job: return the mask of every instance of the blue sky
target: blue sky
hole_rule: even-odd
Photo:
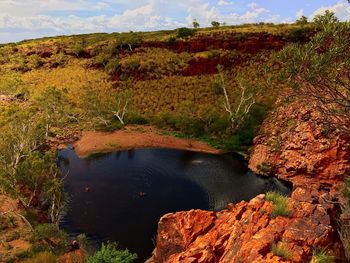
[[[68,34],[74,34],[98,32],[118,32],[131,30],[135,31],[169,29],[191,25],[193,19],[197,19],[201,26],[209,26],[211,21],[215,20],[229,24],[236,24],[257,22],[261,21],[279,23],[289,23],[295,21],[299,15],[304,15],[311,18],[329,9],[335,12],[338,17],[343,20],[350,20],[350,4],[345,0],[254,0],[153,0],[29,0],[0,0],[0,43],[12,42],[30,38]]]

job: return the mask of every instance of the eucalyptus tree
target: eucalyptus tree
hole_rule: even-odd
[[[225,76],[223,68],[220,64],[218,67],[218,83],[222,91],[224,100],[223,101],[223,105],[226,112],[228,113],[231,125],[232,132],[236,132],[244,123],[246,119],[249,115],[251,111],[253,106],[256,104],[257,100],[256,100],[258,92],[257,86],[253,85],[247,83],[242,76],[238,76],[236,80],[237,86],[233,98],[230,97],[227,87],[227,83],[225,80]]]
[[[294,43],[289,45],[276,55],[277,61],[282,64],[282,80],[288,83],[292,88],[296,97],[307,100],[309,103],[313,101],[315,105],[321,113],[323,123],[336,129],[348,132],[350,131],[350,40],[349,32],[350,28],[349,22],[340,22],[331,11],[326,11],[324,15],[319,15],[315,17],[314,22],[319,31],[307,44]]]

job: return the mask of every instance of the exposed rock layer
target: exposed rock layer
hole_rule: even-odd
[[[350,137],[330,129],[322,120],[321,116],[312,105],[300,105],[300,102],[295,102],[285,107],[280,107],[267,119],[263,125],[262,135],[255,138],[254,143],[254,148],[249,163],[249,168],[254,171],[260,173],[272,173],[283,179],[292,181],[294,185],[302,185],[306,182],[316,184],[320,184],[324,183],[333,185],[344,180],[344,176],[350,172]]]
[[[294,186],[293,192],[288,202],[292,213],[290,217],[279,216],[275,218],[271,217],[273,204],[265,200],[263,195],[257,197],[250,201],[228,206],[226,210],[215,212],[196,210],[169,214],[162,217],[158,226],[157,244],[152,257],[148,262],[280,262],[287,262],[285,258],[274,255],[272,251],[272,244],[282,244],[290,254],[289,262],[310,262],[315,249],[328,249],[339,259],[344,258],[343,249],[336,230],[336,224],[334,220],[337,209],[334,202],[337,198],[338,188],[345,176],[349,172],[350,148],[348,138],[336,131],[327,129],[316,110],[311,106],[301,106],[299,102],[283,106],[269,116],[263,125],[263,133],[255,139],[254,146],[249,165],[253,171],[265,174],[274,174],[283,179],[292,182]]]

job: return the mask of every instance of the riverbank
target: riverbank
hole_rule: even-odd
[[[193,139],[185,139],[172,136],[163,131],[151,126],[130,125],[120,130],[112,133],[100,132],[83,132],[82,136],[74,145],[77,154],[81,157],[85,157],[91,154],[96,153],[116,151],[132,149],[151,148],[168,148],[191,151],[215,154],[219,154],[223,152],[203,142]]]

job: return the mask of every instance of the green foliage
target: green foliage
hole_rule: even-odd
[[[102,244],[102,246],[100,250],[95,253],[96,254],[92,256],[87,259],[87,263],[133,263],[137,259],[137,255],[131,253],[127,250],[118,250],[116,249],[116,245],[114,244],[108,243],[110,244]]]
[[[292,258],[292,254],[291,252],[284,243],[280,242],[277,244],[272,244],[271,248],[272,252],[274,255],[282,258],[286,260],[290,260]]]
[[[306,16],[302,15],[299,19],[296,20],[296,24],[302,25],[303,26],[307,24],[308,22],[308,18]]]
[[[116,40],[116,44],[121,48],[122,48],[125,46],[127,46],[131,52],[132,52],[135,47],[139,46],[142,41],[142,38],[140,34],[132,32],[128,33],[124,33],[120,34]]]
[[[138,49],[138,52],[133,54],[129,56],[124,57],[120,62],[121,66],[121,71],[131,77],[138,77],[137,74],[142,74],[144,79],[158,79],[170,75],[175,74],[187,67],[190,59],[190,55],[186,53],[178,54],[169,50],[165,49],[155,48],[148,48],[146,49]]]
[[[120,67],[120,63],[118,58],[114,58],[114,59],[109,60],[106,65],[105,68],[108,73],[112,75],[116,73]]]
[[[286,217],[290,216],[292,212],[289,207],[288,200],[288,198],[278,193],[274,192],[268,192],[266,195],[265,199],[268,201],[272,202],[274,206],[272,212],[270,216],[273,218],[279,216],[286,216]]]
[[[311,258],[311,263],[333,263],[335,261],[333,256],[325,249],[316,249],[313,253],[312,260]]]
[[[184,38],[192,36],[196,33],[195,32],[194,30],[189,28],[183,27],[184,28],[179,28],[177,31],[177,37],[180,38]]]
[[[130,113],[132,114],[128,114],[126,118],[126,123],[129,124],[135,124],[142,125],[149,124],[150,122],[150,120],[146,117],[142,115],[135,113]]]
[[[47,239],[67,239],[68,237],[66,233],[58,228],[58,226],[54,224],[41,224],[43,225],[39,225],[34,229],[34,233],[33,237],[34,241],[41,241]]]
[[[12,73],[2,74],[0,76],[0,95],[7,95],[14,96],[20,94],[27,95],[28,91],[23,82],[21,79],[20,75],[18,73],[10,72]]]
[[[282,70],[280,76],[282,80],[292,87],[297,98],[307,98],[308,101],[313,100],[322,114],[322,122],[341,130],[349,131],[350,115],[350,97],[349,80],[347,76],[350,74],[350,42],[349,38],[344,37],[349,31],[350,27],[350,23],[339,23],[332,12],[326,12],[325,15],[316,17],[315,22],[320,29],[318,33],[306,44],[290,44],[277,54],[276,62],[282,63]]]
[[[45,134],[46,138],[49,136],[50,128],[54,126],[58,125],[67,118],[70,112],[68,99],[66,94],[64,91],[54,87],[48,87],[42,91],[41,95],[35,98],[35,105],[39,110],[43,116],[44,124],[46,128]]]
[[[57,263],[58,259],[58,258],[54,253],[50,252],[41,252],[37,254],[36,254],[30,258],[22,261],[20,262],[27,263]]]
[[[37,69],[43,66],[44,65],[44,61],[37,55],[35,54],[28,57],[28,67],[31,69]]]
[[[200,26],[200,25],[196,19],[194,19],[192,24],[195,29],[199,28]]]
[[[85,39],[78,39],[80,40],[76,40],[72,48],[72,51],[75,56],[79,58],[83,56],[85,52],[86,44],[86,43]]]
[[[221,23],[217,21],[212,21],[211,24],[213,27],[220,27]]]
[[[34,245],[33,252],[34,253],[45,251],[50,251],[54,253],[60,253],[65,252],[68,242],[68,235],[64,231],[60,230],[56,224],[43,224],[35,227],[32,239]]]
[[[86,235],[84,234],[79,234],[76,238],[80,248],[81,249],[83,250],[85,254],[89,255],[92,250],[92,247],[91,247],[88,239]]]
[[[301,42],[306,40],[310,31],[310,29],[305,27],[301,27],[303,28],[297,28],[290,30],[286,36],[286,39],[291,42]]]
[[[326,30],[330,25],[335,25],[340,22],[339,21],[334,12],[327,10],[326,10],[324,14],[320,14],[316,15],[313,21],[318,28],[322,30]]]
[[[264,162],[260,164],[258,164],[257,169],[264,174],[267,174],[271,172],[271,166],[268,164]]]
[[[192,135],[198,137],[202,135],[204,135],[204,124],[199,120],[189,116],[179,114],[175,114],[168,112],[167,112],[159,114],[154,120],[154,123],[160,127],[167,127],[180,132],[187,135]]]

